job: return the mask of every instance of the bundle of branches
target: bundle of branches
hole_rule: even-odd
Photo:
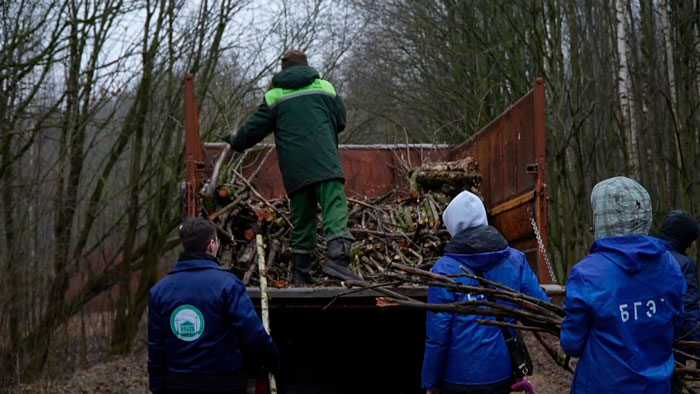
[[[546,339],[543,333],[556,338],[560,336],[561,324],[566,312],[561,307],[521,293],[499,283],[474,275],[464,268],[461,274],[446,276],[433,273],[419,268],[392,262],[385,271],[381,282],[355,281],[347,281],[343,283],[353,291],[370,289],[380,295],[377,299],[377,306],[382,307],[404,307],[435,312],[445,312],[479,316],[474,320],[480,324],[507,327],[532,332],[556,364],[567,371],[573,372],[570,363],[570,358],[562,352],[556,343]],[[486,300],[473,299],[469,301],[440,304],[427,303],[401,294],[391,289],[402,285],[413,285],[442,287],[452,292],[486,296]],[[691,385],[693,381],[700,381],[700,368],[690,367],[677,363],[676,375],[683,378],[686,389],[693,393]],[[700,361],[692,349],[700,349],[700,342],[681,341],[674,343],[674,353],[689,360]],[[460,283],[453,278],[466,277],[479,282],[477,286]],[[500,317],[502,321],[486,318],[488,317]],[[505,318],[515,320],[515,324],[508,322]],[[509,304],[494,302],[498,300]]]
[[[467,157],[458,161],[424,165],[410,171],[410,186],[412,191],[439,191],[449,196],[453,196],[464,190],[478,192],[478,187],[481,185],[482,177],[478,169],[478,164],[477,160],[471,157]]]
[[[397,191],[378,198],[349,199],[349,228],[355,239],[351,253],[351,266],[363,279],[372,280],[380,278],[383,271],[391,262],[399,262],[405,265],[428,268],[442,255],[449,236],[442,223],[441,214],[451,198],[440,192],[411,193],[408,197],[397,198]],[[289,274],[291,222],[288,198],[267,200],[236,169],[227,169],[233,175],[230,180],[219,185],[216,191],[216,199],[210,203],[207,212],[217,226],[222,243],[219,256],[220,260],[240,276],[245,284],[257,284],[255,234],[263,235],[267,248],[267,275],[273,287],[288,286]],[[322,277],[320,267],[325,258],[325,240],[321,231],[318,235],[319,246],[316,250],[315,272],[317,277]],[[320,285],[333,284],[331,280],[321,281]],[[468,184],[469,188],[474,189],[476,184]],[[319,225],[321,220],[319,211]]]
[[[210,220],[215,222],[221,242],[218,257],[223,264],[231,269],[248,285],[257,273],[257,259],[256,234],[263,234],[267,248],[267,272],[271,280],[285,281],[290,252],[286,250],[292,226],[290,218],[287,198],[268,200],[261,195],[242,174],[233,167],[224,171],[231,175],[228,181],[217,186],[213,199],[204,205]],[[278,260],[286,261],[285,264],[277,264]]]

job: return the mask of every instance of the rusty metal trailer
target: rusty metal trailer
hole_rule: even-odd
[[[534,219],[545,246],[548,240],[548,210],[545,119],[545,95],[543,79],[538,79],[529,93],[468,140],[457,146],[425,144],[391,145],[340,145],[339,150],[346,179],[345,190],[350,197],[379,197],[396,188],[407,188],[407,182],[400,170],[403,161],[417,167],[424,161],[454,161],[469,156],[476,158],[484,180],[481,188],[490,222],[501,231],[512,246],[525,252],[534,271],[542,284],[553,283],[530,219]],[[212,167],[212,163],[223,150],[224,143],[204,143],[209,161],[205,162],[199,138],[198,122],[188,120],[197,116],[192,81],[187,108],[187,176],[194,181],[188,183],[188,191],[194,200],[196,192],[195,184],[200,184]],[[247,169],[243,174],[248,175],[260,166],[258,174],[252,185],[266,198],[281,198],[285,193],[275,151],[267,153],[273,146],[258,146],[259,155],[255,155],[246,163]],[[186,206],[189,215],[194,216],[196,202]]]
[[[423,313],[397,309],[380,310],[376,307],[373,292],[365,291],[341,297],[345,290],[339,287],[311,288],[269,288],[273,334],[286,360],[283,387],[287,393],[419,393],[425,323]],[[524,252],[543,286],[551,293],[561,293],[562,289],[554,281],[542,247],[548,240],[548,200],[546,178],[545,92],[543,80],[538,79],[530,92],[468,140],[456,146],[424,144],[390,145],[341,145],[339,149],[346,180],[345,189],[349,197],[379,197],[394,189],[407,189],[407,181],[400,169],[405,162],[417,167],[425,161],[454,161],[470,156],[478,160],[483,179],[481,190],[491,223],[501,231],[512,246]],[[186,133],[186,172],[184,217],[195,217],[198,213],[198,193],[203,181],[212,170],[216,158],[224,151],[224,143],[201,143],[193,78],[188,76],[185,83]],[[272,146],[259,146],[259,155],[251,155],[243,175],[258,170],[253,186],[266,198],[281,197],[285,194],[275,152]],[[426,288],[407,288],[399,290],[413,297],[425,297]],[[254,302],[260,299],[260,289],[250,287],[248,291]]]

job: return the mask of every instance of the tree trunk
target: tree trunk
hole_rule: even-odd
[[[626,5],[624,0],[616,0],[616,32],[618,60],[618,95],[620,106],[620,125],[621,133],[625,147],[625,161],[627,165],[629,175],[633,178],[639,180],[640,176],[637,149],[637,131],[633,129],[631,121],[632,111],[630,88],[631,84],[628,67],[627,54]]]
[[[670,105],[670,111],[672,116],[673,128],[675,159],[675,171],[682,181],[683,165],[683,152],[681,139],[682,129],[682,122],[679,118],[678,93],[675,76],[674,55],[671,24],[669,12],[670,2],[667,0],[661,3],[663,32],[666,54],[666,68],[668,79],[668,85]],[[684,194],[682,191],[678,194],[683,206]]]
[[[66,86],[66,108],[62,126],[62,134],[60,151],[61,157],[58,185],[55,202],[56,212],[54,226],[55,247],[53,257],[54,278],[49,288],[47,309],[41,324],[47,335],[39,337],[29,365],[25,370],[25,375],[31,375],[42,368],[46,360],[52,340],[52,330],[55,326],[56,317],[62,314],[69,277],[69,255],[71,236],[78,200],[78,191],[84,156],[83,144],[86,130],[77,123],[79,111],[79,82],[81,71],[81,58],[83,54],[85,35],[81,35],[79,27],[79,7],[73,3],[69,8],[73,21],[70,26],[69,49],[69,68]],[[68,165],[68,173],[66,178],[64,166]]]
[[[111,346],[111,352],[118,354],[130,352],[134,334],[133,313],[130,309],[132,303],[131,294],[131,286],[132,274],[131,267],[138,224],[143,212],[139,203],[140,184],[144,131],[147,120],[147,114],[150,107],[152,90],[152,83],[154,70],[153,61],[161,40],[160,34],[166,11],[165,0],[160,0],[160,5],[156,4],[155,8],[151,10],[150,1],[147,1],[146,8],[147,14],[144,26],[142,62],[143,72],[137,98],[133,108],[136,113],[133,119],[134,137],[131,154],[131,165],[129,181],[128,221],[125,238],[124,257],[121,263],[120,278],[120,290],[117,307],[117,312]],[[151,18],[156,10],[159,10],[157,22],[152,40],[149,44]]]

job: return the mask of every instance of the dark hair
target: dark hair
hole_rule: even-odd
[[[210,221],[201,217],[186,220],[180,227],[179,231],[180,239],[185,251],[192,252],[205,252],[210,241],[216,237],[216,227],[213,222]]]
[[[291,50],[284,54],[281,60],[282,69],[285,69],[289,67],[296,66],[308,66],[307,58],[304,52],[300,50]]]

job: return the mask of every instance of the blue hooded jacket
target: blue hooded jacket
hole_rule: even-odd
[[[422,386],[427,389],[438,389],[442,381],[459,385],[486,385],[504,381],[512,377],[512,373],[509,352],[500,328],[476,323],[475,319],[495,320],[495,317],[457,314],[428,312],[425,350],[422,374]],[[515,290],[546,301],[550,301],[541,288],[523,253],[507,246],[507,242],[495,228],[488,226],[480,226],[466,229],[455,235],[447,246],[445,255],[435,263],[432,272],[444,275],[463,274],[460,265],[481,273],[486,278],[503,284]],[[428,303],[448,303],[484,299],[484,295],[475,295],[450,292],[443,288],[429,286],[428,295]],[[457,277],[457,282],[479,287],[478,281],[464,277]]]
[[[602,238],[593,243],[590,255],[574,266],[568,278],[564,308],[567,314],[562,323],[561,346],[567,354],[580,358],[570,393],[669,393],[671,376],[674,368],[672,344],[680,333],[683,313],[682,299],[686,286],[678,265],[669,252],[664,242],[649,236],[634,235]]]
[[[149,300],[148,344],[149,350],[148,366],[151,391],[156,392],[168,388],[168,378],[176,380],[179,388],[204,390],[221,389],[238,389],[242,387],[225,387],[230,384],[235,385],[243,382],[234,378],[240,374],[243,364],[244,352],[247,359],[255,355],[256,359],[274,372],[280,365],[279,351],[272,339],[265,331],[242,282],[233,274],[220,267],[214,258],[203,253],[192,253],[184,252],[170,273],[151,289]]]
[[[700,307],[700,293],[698,286],[697,266],[694,260],[686,254],[686,250],[700,235],[700,226],[695,218],[687,212],[675,210],[668,213],[660,229],[659,238],[669,243],[669,250],[679,264],[687,285],[687,289],[683,299],[684,303],[684,314],[682,334],[685,340],[694,341],[700,341]],[[699,354],[699,349],[684,349],[684,352]]]

